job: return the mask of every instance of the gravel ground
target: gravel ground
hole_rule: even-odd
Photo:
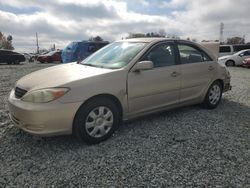
[[[250,69],[236,68],[230,68],[233,90],[223,95],[222,102],[216,110],[206,110],[196,106],[187,107],[169,111],[124,123],[111,139],[99,144],[92,146],[77,142],[72,136],[65,136],[49,138],[38,138],[25,133],[14,127],[8,117],[7,96],[11,88],[17,80],[28,73],[52,65],[31,63],[20,65],[0,65],[0,187],[197,187],[250,187]]]

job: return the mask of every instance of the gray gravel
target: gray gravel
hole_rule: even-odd
[[[216,110],[206,110],[196,106],[187,107],[169,111],[124,123],[111,139],[97,145],[91,146],[78,142],[71,136],[65,136],[49,138],[38,138],[22,132],[13,126],[8,117],[7,96],[11,88],[18,79],[28,73],[51,65],[31,63],[20,65],[0,65],[0,187],[122,187],[239,187],[250,187],[250,69],[236,68],[230,68],[232,79],[233,90],[224,94],[222,102]]]

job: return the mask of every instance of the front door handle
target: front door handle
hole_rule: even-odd
[[[171,73],[172,78],[173,77],[177,77],[179,74],[179,73],[175,71]]]
[[[214,67],[213,66],[209,66],[208,70],[210,71],[214,70]]]

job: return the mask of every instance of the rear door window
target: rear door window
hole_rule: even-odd
[[[178,46],[180,57],[181,63],[184,64],[196,63],[208,61],[212,61],[212,60],[207,54],[197,47],[189,44],[178,44]]]

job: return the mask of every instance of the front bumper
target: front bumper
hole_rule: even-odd
[[[8,102],[10,114],[10,118],[15,126],[29,133],[34,135],[47,136],[59,135],[70,134],[72,133],[72,126],[75,114],[79,107],[80,107],[81,103],[68,103],[64,104],[56,100],[48,103],[33,103],[25,102],[19,99],[16,99],[14,95],[14,91],[12,90],[9,97]]]

